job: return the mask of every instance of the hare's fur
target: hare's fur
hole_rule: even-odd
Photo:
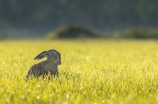
[[[39,76],[43,75],[43,79],[45,74],[46,75],[50,74],[52,76],[53,74],[53,76],[57,75],[58,77],[58,65],[62,64],[61,63],[61,56],[59,52],[53,49],[51,50],[45,51],[41,53],[36,57],[34,58],[37,59],[41,59],[45,57],[46,57],[48,58],[44,61],[38,63],[34,65],[29,69],[27,74],[26,76],[28,79],[30,75],[34,75],[33,76],[38,78]]]

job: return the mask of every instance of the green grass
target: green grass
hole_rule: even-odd
[[[53,104],[51,103],[60,104],[103,104],[101,103],[110,104],[158,104],[158,41],[131,40],[127,41],[123,40],[119,41],[109,40],[87,40],[89,41],[81,40],[69,40],[41,41],[35,40],[37,41],[1,41],[0,44],[0,104],[6,104],[10,103],[15,104],[33,104],[42,103]],[[58,50],[61,54],[62,63],[59,67],[59,80],[51,80],[53,81],[38,79],[33,79],[26,82],[24,79],[28,69],[34,64],[40,61],[34,60],[32,59],[41,52],[50,49],[54,49]]]

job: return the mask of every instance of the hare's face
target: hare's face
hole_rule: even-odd
[[[57,60],[58,54],[55,50],[51,49],[52,50],[49,50],[47,54],[47,58],[51,59],[52,60]]]
[[[53,49],[52,49],[50,50],[49,50],[47,55],[49,55],[47,57],[48,59],[53,61],[54,62],[59,65],[61,64],[61,56],[59,52]]]
[[[34,59],[38,59],[37,60],[47,57],[47,61],[48,60],[52,61],[59,65],[61,64],[61,54],[57,51],[53,49],[46,51],[44,51],[35,57]]]

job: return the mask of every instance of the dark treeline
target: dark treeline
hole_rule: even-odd
[[[158,5],[158,0],[0,0],[0,29],[2,30],[6,28],[13,28],[34,29],[39,30],[44,29],[43,33],[52,29],[54,29],[62,25],[75,25],[82,26],[88,28],[104,31],[108,31],[106,30],[112,31],[116,29],[124,29],[136,26],[145,26],[157,28],[158,26],[158,8],[157,3]],[[3,34],[7,34],[5,30]],[[23,33],[23,29],[22,32],[20,33]],[[15,34],[17,34],[16,31]]]
[[[83,26],[98,28],[103,28],[108,27],[112,28],[119,27],[125,27],[145,25],[150,26],[157,27],[158,25],[158,5],[157,7],[158,1],[156,0],[0,0],[0,18],[1,26],[15,26],[19,27],[23,26],[34,27],[43,27],[50,28],[65,24],[75,24]]]

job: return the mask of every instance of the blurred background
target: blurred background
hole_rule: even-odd
[[[158,8],[157,3],[158,5],[158,0],[0,0],[0,39],[40,39],[45,38],[49,39],[60,38],[97,38],[101,37],[108,38],[144,38],[142,39],[154,38],[154,39],[158,38]]]

